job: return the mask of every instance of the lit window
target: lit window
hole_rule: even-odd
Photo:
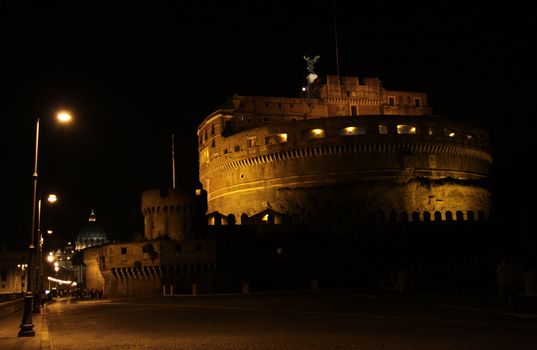
[[[209,163],[209,148],[207,147],[205,148],[204,148],[200,154],[200,160],[202,164],[206,164]]]
[[[433,136],[433,129],[430,127],[428,127],[427,130],[427,134],[431,136],[432,134]]]
[[[271,145],[283,143],[287,142],[287,139],[288,137],[286,133],[282,133],[278,134],[272,135],[266,137],[265,140],[265,144],[267,145]]]
[[[255,137],[247,139],[247,148],[252,148],[259,145],[257,143],[257,138]]]
[[[379,124],[379,134],[388,134],[388,130],[386,126],[381,124],[380,126]]]
[[[421,98],[415,98],[414,101],[415,106],[417,107],[421,107]]]
[[[315,138],[321,138],[325,137],[325,133],[323,129],[312,129],[311,132],[312,137]]]
[[[195,191],[195,195],[198,196],[202,195],[201,194],[201,189],[196,189]]]
[[[339,135],[342,136],[364,135],[366,134],[366,128],[363,126],[350,126],[339,130]]]
[[[403,124],[399,124],[401,125],[397,125],[397,133],[400,134],[416,134],[417,130],[415,126],[411,125]]]
[[[395,97],[393,96],[389,96],[388,99],[388,105],[393,106],[395,105]]]
[[[444,131],[444,135],[451,138],[455,137],[457,134],[456,130],[454,129],[449,128],[445,128]]]

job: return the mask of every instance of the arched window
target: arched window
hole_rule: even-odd
[[[314,129],[306,130],[302,133],[302,137],[305,139],[312,139],[325,138],[325,130],[318,128]]]
[[[420,220],[419,216],[419,212],[414,211],[412,214],[412,221],[415,222],[419,222]]]
[[[435,211],[434,216],[434,221],[442,221],[442,215],[440,211]]]
[[[388,134],[388,129],[385,125],[381,124],[378,126],[379,130],[379,134]]]
[[[457,136],[458,134],[457,130],[456,130],[452,128],[444,128],[444,136],[451,138],[453,138]]]
[[[244,212],[241,216],[241,225],[245,225],[248,224],[249,218],[247,214],[245,213]]]
[[[271,145],[283,143],[287,142],[288,135],[286,134],[288,133],[281,133],[277,134],[274,134],[266,137],[265,140],[265,144],[267,145]],[[251,148],[250,145],[249,148]]]
[[[451,211],[446,211],[445,215],[446,221],[452,221],[453,219],[453,215]]]
[[[466,139],[469,141],[477,141],[477,137],[476,135],[472,133],[468,133],[467,135],[466,133]]]
[[[432,221],[431,220],[431,215],[428,211],[424,211],[423,216],[423,221],[428,222]]]
[[[456,214],[456,220],[459,221],[463,221],[464,219],[464,215],[462,211],[457,211]]]
[[[474,221],[475,219],[475,214],[472,210],[468,210],[467,213],[467,220],[470,221]]]
[[[235,216],[234,214],[229,214],[228,217],[228,225],[235,225],[236,221]]]
[[[408,213],[406,212],[401,212],[400,215],[401,221],[404,222],[408,222],[409,218]]]
[[[365,135],[366,133],[366,127],[364,126],[349,126],[339,130],[339,135],[342,136],[348,136],[361,135]]]
[[[397,126],[397,133],[400,134],[415,134],[417,133],[417,129],[416,126],[408,124],[400,124],[398,125]]]

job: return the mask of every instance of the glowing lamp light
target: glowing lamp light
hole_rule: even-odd
[[[48,255],[50,256],[47,256],[47,261],[51,263],[53,262],[54,258],[52,255]]]
[[[53,231],[52,230],[48,230],[46,231],[48,235],[49,235],[53,234]]]
[[[55,266],[54,268],[55,272],[58,272],[59,270],[59,266]]]
[[[67,112],[66,111],[62,111],[57,114],[57,118],[60,122],[65,123],[69,122],[72,120],[72,116]]]
[[[448,136],[451,137],[455,137],[455,132],[449,132]]]
[[[302,91],[305,92],[306,91],[306,87],[302,87]]]
[[[268,221],[268,219],[269,215],[267,214],[265,214],[262,219],[262,221]]]
[[[287,135],[286,133],[282,133],[278,135],[279,137],[281,142],[287,142]]]
[[[55,203],[58,199],[56,195],[54,194],[49,194],[47,198],[47,201],[51,203]]]

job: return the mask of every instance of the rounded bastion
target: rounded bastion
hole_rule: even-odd
[[[360,100],[355,107],[333,111],[353,99],[301,99],[310,111],[328,104],[325,115],[305,115],[298,113],[259,113],[261,107],[269,109],[271,104],[280,107],[287,101],[266,98],[263,106],[258,103],[256,113],[240,112],[244,99],[227,109],[223,108],[209,116],[198,128],[200,160],[200,180],[208,194],[208,211],[241,218],[238,222],[268,210],[288,216],[296,223],[322,224],[361,223],[372,220],[393,221],[421,221],[474,220],[487,218],[491,210],[490,195],[487,182],[492,161],[488,133],[471,123],[428,115],[421,94],[419,100],[407,98],[416,105],[399,107],[405,114],[391,114],[390,91],[383,91],[377,100]],[[368,115],[358,113],[363,109],[360,102],[366,107],[379,109]]]

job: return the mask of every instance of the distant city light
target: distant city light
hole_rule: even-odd
[[[55,278],[49,276],[48,279],[49,281],[54,282],[61,284],[72,284],[77,282],[73,282],[68,280],[62,280]]]

